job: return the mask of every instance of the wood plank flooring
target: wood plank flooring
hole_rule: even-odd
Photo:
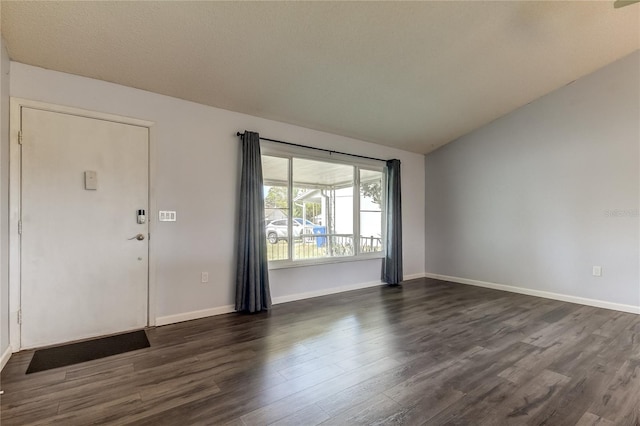
[[[25,376],[33,351],[14,354],[0,376],[2,389],[0,419],[3,426],[35,424],[85,425],[89,424],[182,425],[341,425],[364,424],[453,425],[640,425],[640,316],[636,315],[428,279],[406,282],[400,287],[371,288],[274,306],[272,312],[254,315],[229,314],[147,330],[152,348]]]

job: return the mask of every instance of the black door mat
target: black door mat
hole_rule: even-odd
[[[51,369],[75,364],[136,350],[151,347],[144,330],[138,331],[91,340],[38,350],[36,350],[27,370],[26,374],[34,373]]]

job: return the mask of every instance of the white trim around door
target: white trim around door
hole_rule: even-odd
[[[154,123],[150,121],[52,104],[36,101],[11,97],[10,102],[10,132],[9,165],[10,182],[9,187],[9,307],[10,321],[9,330],[10,346],[13,352],[17,352],[21,349],[20,318],[21,302],[20,298],[21,290],[21,247],[19,229],[19,221],[21,217],[21,152],[19,140],[19,132],[21,128],[21,112],[23,107],[84,117],[149,128],[149,200],[147,217],[149,228],[149,234],[153,236],[155,228],[155,218],[153,213],[156,209],[155,191],[156,163],[156,151],[154,141]],[[147,326],[155,326],[156,274],[155,250],[153,238],[149,238],[148,304],[147,321]]]

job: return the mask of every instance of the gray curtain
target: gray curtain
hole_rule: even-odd
[[[264,210],[263,183],[259,134],[246,131],[241,135],[242,151],[242,164],[239,211],[238,249],[236,279],[236,311],[243,312],[257,312],[270,309],[271,305],[268,270],[266,239],[264,224]]]
[[[385,256],[383,262],[383,275],[382,280],[391,285],[399,285],[403,280],[402,228],[401,193],[401,179],[400,160],[395,159],[387,161],[386,166],[387,175],[386,184],[386,229]]]

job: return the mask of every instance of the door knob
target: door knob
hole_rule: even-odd
[[[139,241],[141,241],[145,239],[145,238],[144,234],[137,234],[137,235],[131,238],[128,239],[131,240],[135,239]]]

